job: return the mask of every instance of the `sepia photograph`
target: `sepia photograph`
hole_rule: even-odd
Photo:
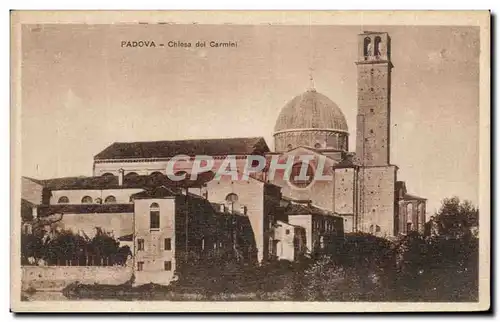
[[[289,311],[320,312],[486,310],[490,307],[490,176],[490,15],[489,11],[418,12],[197,12],[11,11],[11,173],[11,309],[15,312],[74,311]]]

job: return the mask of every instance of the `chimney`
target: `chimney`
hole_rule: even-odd
[[[118,185],[121,186],[123,185],[124,175],[124,171],[121,167],[118,172]]]

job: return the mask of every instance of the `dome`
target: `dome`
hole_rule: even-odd
[[[309,129],[325,129],[343,132],[348,132],[347,122],[344,115],[338,106],[334,102],[324,95],[313,90],[309,90],[297,96],[287,103],[281,111],[277,119],[274,129],[275,133],[288,130]]]
[[[274,131],[275,147],[275,152],[285,152],[301,146],[312,148],[322,152],[330,151],[344,152],[348,151],[348,126],[344,115],[338,106],[326,96],[311,89],[297,96],[287,103],[281,111],[276,122]]]

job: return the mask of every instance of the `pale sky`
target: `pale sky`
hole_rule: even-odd
[[[391,163],[399,166],[398,180],[406,181],[409,193],[428,198],[428,213],[432,213],[443,198],[455,195],[478,203],[479,32],[478,28],[460,27],[293,26],[165,25],[33,25],[22,27],[22,175],[38,178],[91,175],[93,156],[113,142],[229,137],[263,136],[272,150],[273,144],[272,134],[275,121],[281,109],[288,101],[308,88],[310,68],[312,68],[316,90],[336,102],[346,116],[350,134],[350,150],[355,152],[356,115],[357,111],[356,82],[357,34],[365,30],[389,32],[392,40],[392,98]],[[120,42],[151,39],[158,45],[175,39],[185,42],[210,41],[237,41],[238,48],[121,48]]]

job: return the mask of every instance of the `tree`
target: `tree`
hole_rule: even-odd
[[[479,226],[479,212],[477,207],[475,207],[469,200],[462,201],[457,197],[453,197],[451,198],[446,198],[442,201],[442,205],[441,207],[432,220],[436,224],[439,235],[455,238],[467,236],[472,234],[471,229]]]
[[[461,201],[456,197],[443,199],[441,207],[434,217],[428,222],[428,227],[432,225],[434,233],[427,229],[426,236],[413,232],[398,239],[396,250],[398,266],[397,283],[397,292],[400,298],[410,298],[415,301],[423,300],[442,301],[465,301],[477,300],[478,293],[478,240],[470,230],[478,225],[478,209],[469,201]]]
[[[43,251],[42,247],[43,247],[42,239],[38,236],[34,234],[24,234],[24,232],[21,236],[21,265],[33,264],[37,262],[43,255]],[[29,262],[33,258],[34,263]]]
[[[52,238],[48,240],[44,247],[44,257],[48,262],[49,264],[62,265],[72,264],[75,260],[79,260],[85,252],[86,245],[86,241],[83,237],[73,234],[73,232],[69,230],[64,230],[54,234]]]
[[[119,242],[109,235],[99,227],[96,227],[96,234],[91,240],[89,246],[89,252],[95,256],[94,264],[100,265],[107,265],[112,264],[119,250]]]
[[[125,265],[127,260],[129,256],[132,256],[132,253],[130,247],[127,245],[126,245],[119,248],[115,259],[115,264],[120,265]]]

